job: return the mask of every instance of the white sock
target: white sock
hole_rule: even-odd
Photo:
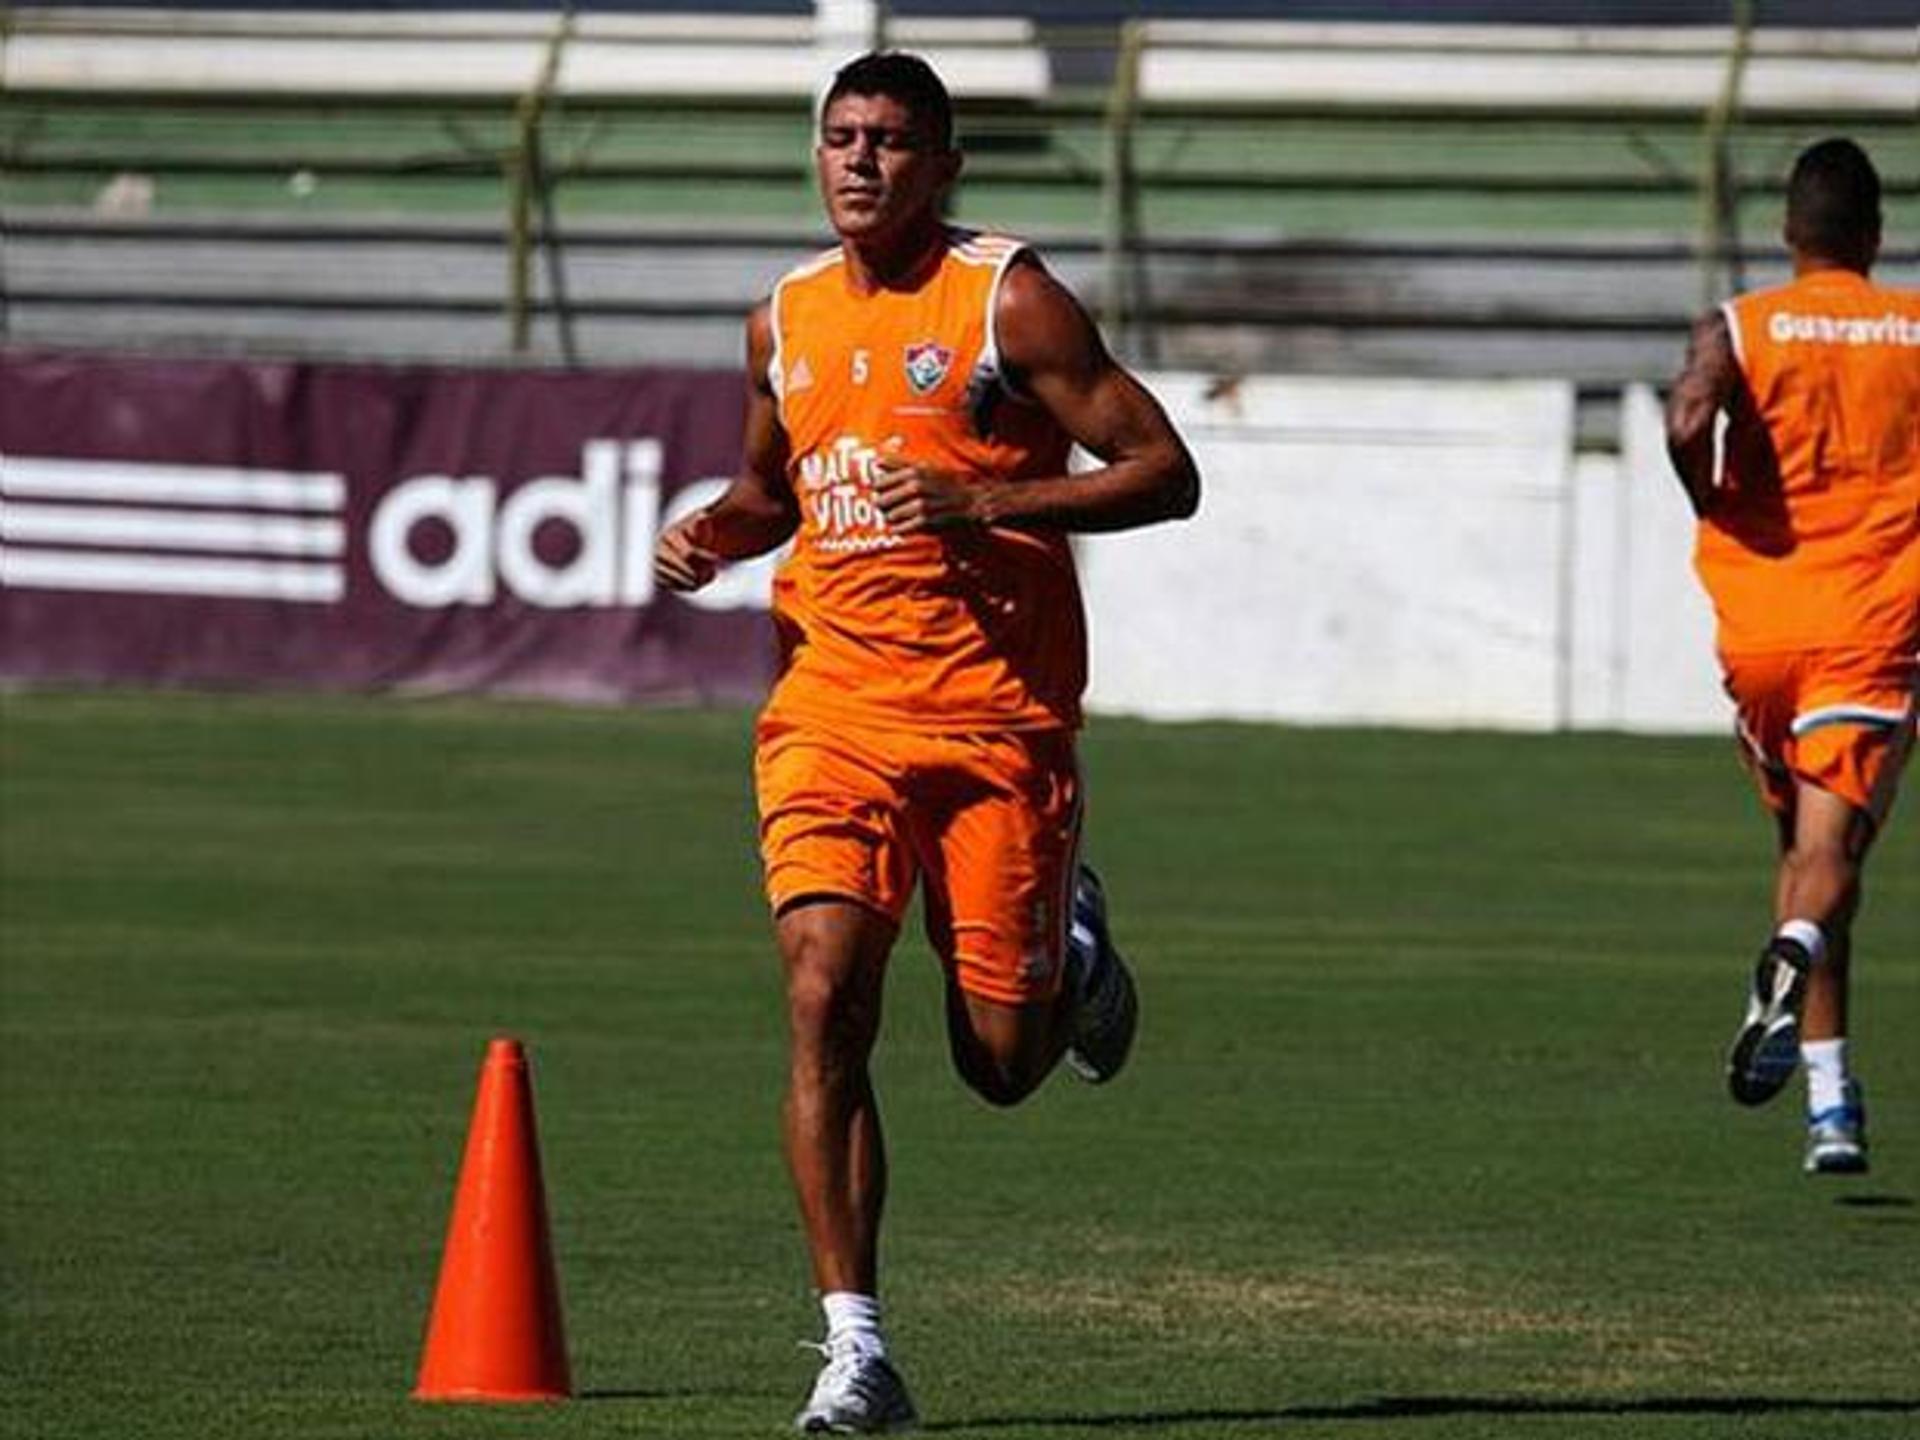
[[[1794,918],[1782,922],[1776,930],[1776,937],[1796,941],[1806,949],[1814,966],[1823,963],[1827,947],[1825,935],[1818,925],[1806,919]]]
[[[880,1307],[877,1297],[856,1292],[838,1291],[825,1293],[820,1297],[827,1328],[827,1344],[832,1348],[844,1343],[864,1354],[885,1355],[886,1348],[880,1325]]]
[[[1848,1079],[1845,1036],[1826,1040],[1804,1041],[1801,1046],[1801,1055],[1806,1068],[1809,1113],[1816,1115],[1844,1103],[1846,1083]]]

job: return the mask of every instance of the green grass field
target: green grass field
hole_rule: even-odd
[[[1720,741],[1313,731],[1097,722],[1086,737],[1092,840],[1147,1007],[1134,1069],[1106,1092],[1059,1077],[1019,1112],[990,1112],[948,1073],[932,962],[917,936],[898,954],[880,1068],[895,1169],[885,1260],[892,1330],[930,1431],[1021,1440],[1088,1438],[1910,1437],[1920,1430],[1920,1045],[1920,823],[1896,815],[1861,925],[1855,1044],[1874,1099],[1875,1174],[1821,1183],[1799,1175],[1798,1086],[1771,1111],[1740,1112],[1723,1097],[1720,1064],[1767,897],[1768,835]],[[775,1137],[783,1026],[751,845],[747,717],[446,703],[116,696],[9,696],[3,734],[4,1434],[22,1437],[380,1437],[728,1437],[779,1434],[808,1384],[815,1315]],[[424,1406],[408,1401],[482,1049],[500,1032],[529,1044],[579,1401],[550,1407]]]

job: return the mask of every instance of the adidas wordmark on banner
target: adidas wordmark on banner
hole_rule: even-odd
[[[127,593],[337,604],[347,595],[351,560],[346,480],[343,474],[0,454],[0,588]],[[542,610],[645,606],[653,600],[652,552],[660,528],[718,498],[729,478],[711,476],[662,496],[663,445],[656,437],[625,441],[591,439],[582,446],[580,474],[535,476],[509,488],[489,475],[418,475],[390,484],[373,507],[364,538],[365,575],[387,596],[412,609],[491,605],[503,593]],[[710,611],[769,606],[771,559],[736,565],[687,604]],[[546,526],[573,533],[572,553],[560,559],[541,555],[534,538]],[[430,560],[415,552],[412,535],[421,526],[439,527],[451,547]]]
[[[331,604],[340,601],[346,590],[345,478],[341,474],[139,462],[0,455],[0,585],[15,588],[203,596]]]

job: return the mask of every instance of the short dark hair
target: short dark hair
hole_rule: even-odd
[[[869,51],[838,69],[819,108],[823,118],[827,109],[843,95],[882,96],[898,101],[908,109],[916,121],[928,127],[941,150],[951,149],[953,129],[951,98],[944,84],[926,60],[905,51]]]
[[[1869,262],[1881,232],[1881,184],[1875,168],[1861,146],[1845,138],[1831,138],[1810,146],[1798,156],[1787,185],[1786,238],[1794,248],[1830,259],[1861,264]]]

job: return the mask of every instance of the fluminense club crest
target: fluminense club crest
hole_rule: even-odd
[[[924,395],[937,388],[946,377],[953,359],[953,351],[932,341],[926,341],[908,346],[905,351],[905,369],[908,380],[915,393]]]

